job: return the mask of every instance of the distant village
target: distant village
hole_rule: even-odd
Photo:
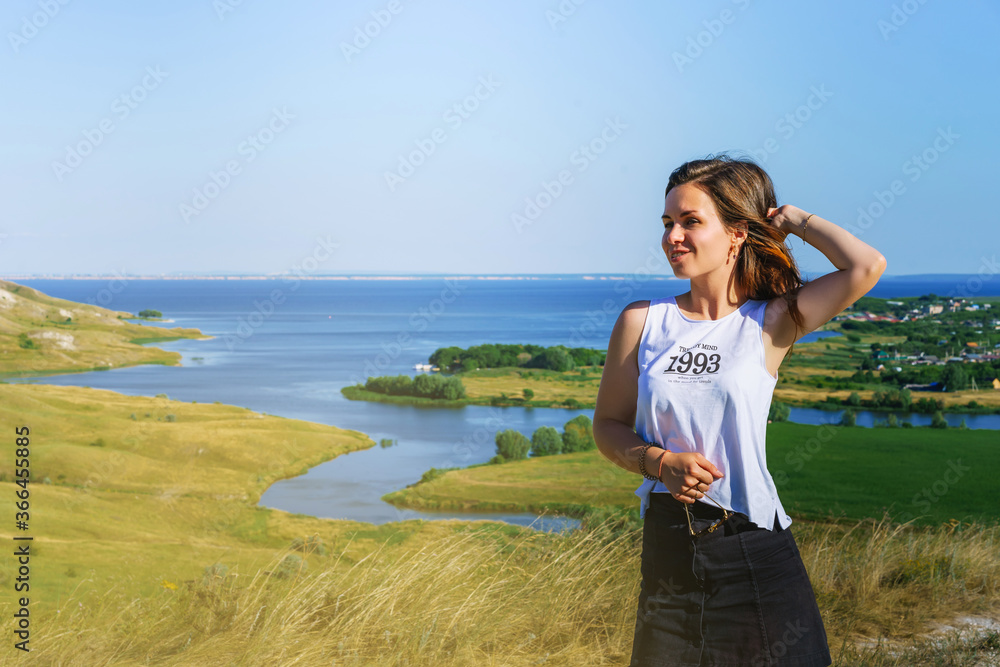
[[[837,316],[832,321],[841,321],[883,323],[921,323],[937,325],[941,327],[964,327],[964,345],[945,338],[938,339],[937,345],[945,349],[943,354],[930,354],[925,351],[914,354],[899,354],[890,346],[892,353],[882,350],[873,351],[871,359],[880,362],[874,370],[884,370],[889,362],[904,362],[908,365],[944,365],[950,362],[971,363],[995,362],[1000,359],[1000,342],[991,343],[990,328],[993,332],[1000,331],[1000,317],[983,317],[992,311],[991,303],[976,303],[964,298],[946,298],[943,302],[924,304],[913,308],[913,299],[908,302],[887,300],[883,302],[893,312],[875,313],[865,310]],[[946,313],[960,313],[964,312],[976,313],[980,315],[975,319],[960,320],[955,317],[943,319],[936,317]],[[907,385],[906,388],[917,390],[935,389],[933,385]],[[1000,378],[992,378],[992,387],[1000,391]],[[981,335],[981,340],[966,340]],[[903,368],[895,365],[894,370],[898,372]],[[998,338],[994,332],[992,340]]]

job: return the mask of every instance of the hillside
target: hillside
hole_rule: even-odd
[[[27,286],[0,280],[0,378],[100,370],[149,363],[175,365],[181,360],[178,353],[143,346],[142,343],[190,338],[210,339],[196,329],[149,327],[127,321],[133,314],[51,297]]]

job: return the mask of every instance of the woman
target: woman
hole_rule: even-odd
[[[765,427],[778,368],[795,341],[824,324],[873,288],[886,266],[883,255],[851,234],[817,215],[788,204],[778,207],[771,179],[757,164],[724,156],[685,163],[671,174],[665,195],[662,246],[676,277],[690,280],[690,291],[677,296],[629,303],[613,327],[592,425],[600,452],[618,466],[646,477],[636,492],[644,522],[641,564],[642,580],[632,652],[631,666],[758,665],[826,666],[831,662],[825,631],[807,574],[765,460]],[[784,239],[792,233],[821,251],[838,270],[804,284]]]

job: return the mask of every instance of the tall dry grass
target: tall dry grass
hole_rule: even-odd
[[[308,555],[309,567],[298,570],[289,550],[278,553],[270,566],[260,572],[213,575],[147,599],[128,599],[126,584],[93,601],[69,600],[57,612],[35,620],[31,665],[431,665],[445,667],[479,665],[626,665],[630,653],[639,583],[640,531],[611,519],[566,536],[524,532],[510,538],[501,531],[468,530],[452,534],[429,547],[381,546],[354,564],[343,563],[340,556]],[[793,527],[823,611],[836,665],[989,665],[1000,647],[996,634],[934,643],[917,637],[925,621],[962,612],[986,612],[997,603],[1000,569],[996,556],[998,527],[958,525],[918,530],[881,520],[850,525],[797,523]],[[891,638],[873,647],[853,642],[859,635]]]

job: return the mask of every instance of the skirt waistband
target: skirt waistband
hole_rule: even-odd
[[[661,492],[650,492],[649,497],[650,506],[662,511],[686,517],[685,504],[688,509],[692,518],[711,520],[721,519],[724,515],[723,509],[716,505],[698,501],[688,505],[674,498],[672,494]]]

